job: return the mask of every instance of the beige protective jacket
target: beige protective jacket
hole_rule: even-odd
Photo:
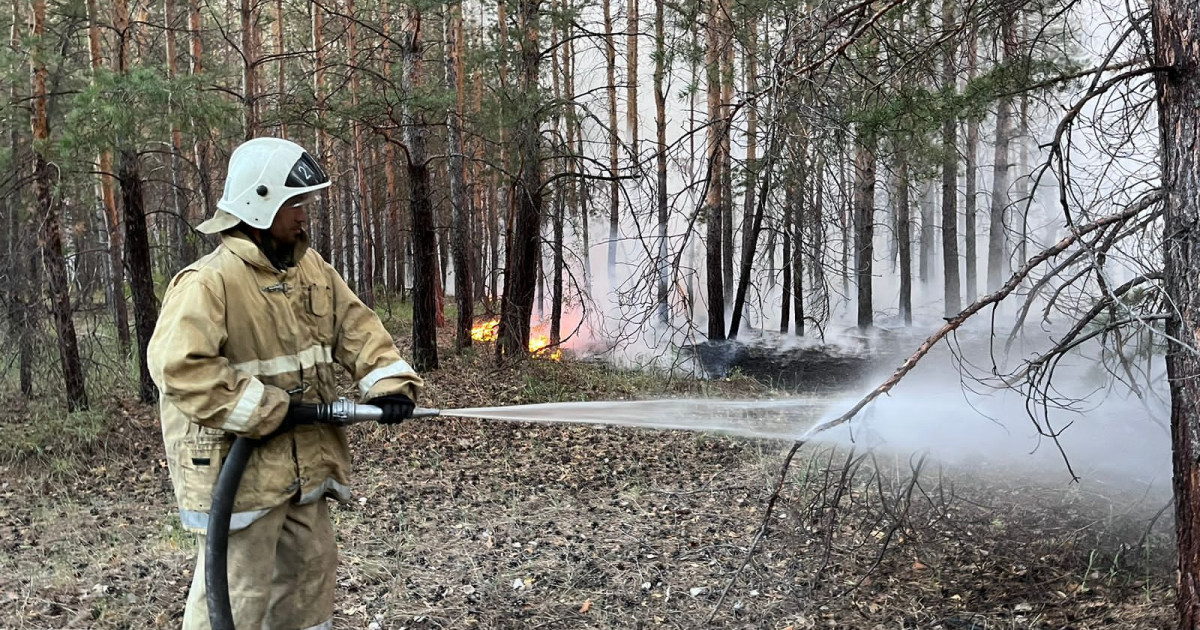
[[[304,243],[296,245],[296,266],[278,271],[252,241],[237,232],[225,232],[217,249],[180,272],[170,283],[148,351],[148,366],[160,392],[161,421],[170,473],[185,529],[206,533],[212,490],[234,435],[261,437],[276,431],[284,419],[289,401],[329,402],[337,398],[334,363],[342,365],[358,383],[361,400],[401,392],[415,399],[423,381],[400,355],[377,315],[360,301],[334,269]],[[295,496],[302,505],[327,496],[348,501],[349,450],[343,430],[334,426],[301,426],[268,439],[254,450],[236,497],[231,527],[235,532]]]

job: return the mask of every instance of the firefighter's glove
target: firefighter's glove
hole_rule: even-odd
[[[398,393],[377,397],[365,403],[382,408],[383,414],[379,420],[380,424],[397,424],[412,416],[415,405],[411,398],[403,394]]]

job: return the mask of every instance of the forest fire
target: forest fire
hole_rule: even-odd
[[[536,357],[549,359],[555,361],[560,361],[562,357],[562,350],[556,347],[552,349],[548,333],[544,326],[535,326],[531,331],[529,346],[530,354]],[[478,322],[472,327],[470,335],[473,340],[483,342],[495,342],[498,336],[499,317]]]

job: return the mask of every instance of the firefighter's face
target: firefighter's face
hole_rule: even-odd
[[[292,198],[285,202],[276,215],[269,231],[276,241],[285,244],[295,244],[304,233],[307,221],[306,206],[311,201],[312,195],[304,194]]]

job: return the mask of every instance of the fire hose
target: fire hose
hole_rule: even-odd
[[[259,440],[245,437],[237,437],[224,460],[213,493],[205,549],[205,583],[209,619],[212,630],[235,630],[228,586],[227,559],[228,541],[233,505],[240,482],[249,459]],[[330,403],[293,405],[289,410],[290,425],[311,424],[329,424],[342,427],[359,423],[379,420],[384,412],[381,408],[370,404],[361,404],[342,398]],[[415,408],[409,418],[426,418],[440,415],[439,409]]]

